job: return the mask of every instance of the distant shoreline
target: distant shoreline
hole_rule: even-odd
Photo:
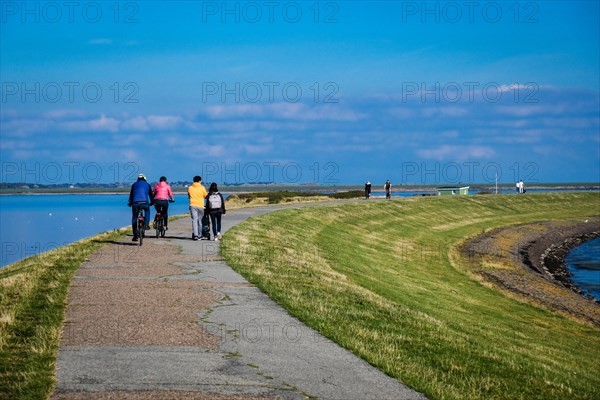
[[[51,195],[126,195],[130,192],[70,192],[72,193],[66,192],[39,192],[24,192],[6,193],[0,192],[0,196],[10,196],[19,195],[30,196]]]
[[[222,192],[232,194],[286,191],[309,192],[342,192],[356,190],[364,190],[364,185],[271,185],[255,186],[250,185],[246,186],[221,186]],[[117,195],[129,194],[129,187],[120,189],[105,188],[71,188],[58,188],[54,189],[40,188],[30,188],[0,189],[0,196],[11,195]],[[600,183],[549,183],[525,186],[527,190],[570,190],[593,191],[600,190]],[[437,187],[448,186],[446,183],[437,185],[399,185],[392,188],[392,193],[420,192],[435,193]],[[489,193],[493,193],[496,188],[491,184],[458,184],[454,186],[469,186],[473,190]],[[172,191],[176,194],[186,194],[188,188],[174,187]],[[498,190],[509,191],[515,188],[511,185],[504,184],[498,186]],[[384,193],[383,187],[373,189],[371,193]]]

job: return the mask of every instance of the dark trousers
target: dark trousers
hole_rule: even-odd
[[[222,215],[221,211],[216,213],[210,213],[210,214],[212,229],[214,237],[216,237],[217,233],[221,231],[221,219]]]
[[[161,214],[163,218],[165,228],[168,224],[168,207],[169,205],[168,200],[155,200],[154,203],[156,212]]]
[[[134,237],[140,236],[137,230],[137,220],[138,214],[140,209],[144,210],[144,216],[145,220],[144,225],[148,225],[148,219],[150,215],[150,207],[148,202],[135,202],[132,206],[132,226]]]

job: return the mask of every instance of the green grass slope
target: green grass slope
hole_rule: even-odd
[[[107,243],[121,236],[124,232],[109,232],[40,254],[23,260],[0,269],[0,399],[44,399],[48,397],[55,383],[55,367],[68,290],[72,277],[81,264],[92,254]]]
[[[550,193],[518,196],[471,196],[448,198],[422,198],[286,210],[251,219],[237,226],[224,236],[222,251],[229,264],[304,322],[395,378],[434,399],[600,399],[600,377],[598,373],[600,356],[600,330],[509,297],[494,289],[481,284],[468,267],[462,265],[456,247],[466,238],[499,226],[554,219],[582,219],[600,212],[600,193]]]

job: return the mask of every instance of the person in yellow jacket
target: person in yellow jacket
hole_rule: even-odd
[[[207,194],[205,187],[201,183],[201,177],[196,175],[193,179],[193,184],[188,187],[188,195],[190,203],[190,213],[192,220],[192,226],[193,230],[192,239],[197,241],[202,232],[202,219],[204,215],[205,201]]]

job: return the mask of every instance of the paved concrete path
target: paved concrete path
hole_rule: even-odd
[[[166,239],[147,238],[141,249],[132,245],[131,236],[110,244],[79,268],[71,287],[57,366],[58,385],[52,399],[135,399],[139,398],[228,399],[282,398],[287,399],[425,399],[422,394],[414,392],[301,323],[229,267],[219,255],[219,242],[191,241],[191,221],[187,218],[171,223]],[[274,206],[229,211],[223,220],[223,232],[247,218],[282,208]]]

